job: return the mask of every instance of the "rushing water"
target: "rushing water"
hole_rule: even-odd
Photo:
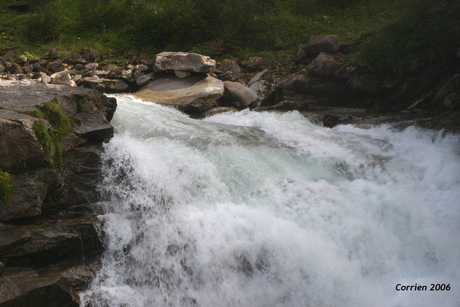
[[[89,290],[81,296],[83,306],[329,306],[460,306],[460,152],[459,137],[411,127],[399,132],[386,125],[364,129],[347,125],[331,129],[315,126],[298,113],[260,113],[248,111],[218,115],[202,120],[191,119],[172,108],[143,103],[128,96],[117,96],[119,105],[112,123],[116,129],[115,137],[106,145],[102,158],[104,182],[100,189],[105,201],[101,203],[106,213],[101,216],[107,249],[102,260],[103,266]],[[398,285],[427,285],[427,291],[396,291]],[[450,291],[429,291],[432,284],[449,285]]]

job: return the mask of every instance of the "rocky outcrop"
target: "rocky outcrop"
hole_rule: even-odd
[[[78,293],[86,288],[93,276],[102,247],[98,232],[98,223],[94,206],[98,198],[95,188],[99,181],[99,154],[102,149],[102,142],[113,136],[113,129],[109,122],[116,108],[116,100],[105,97],[101,92],[81,87],[69,87],[36,83],[21,84],[7,83],[3,81],[0,86],[0,171],[6,179],[0,185],[2,192],[10,183],[11,189],[0,200],[0,261],[5,268],[0,276],[0,306],[23,306],[27,305],[42,306],[79,306]]]

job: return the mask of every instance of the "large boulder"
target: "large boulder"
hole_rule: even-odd
[[[161,52],[163,53],[157,54],[154,66],[154,70],[157,72],[162,71],[179,71],[186,72],[207,73],[211,72],[216,66],[216,62],[209,57],[193,53],[177,52]]]
[[[325,52],[320,52],[319,54],[310,64],[307,71],[309,76],[328,77],[332,77],[337,69],[346,63],[347,59],[346,56],[340,53],[334,54],[329,53]]]
[[[304,51],[308,54],[317,54],[321,52],[324,52],[335,53],[339,51],[341,44],[339,39],[334,35],[326,35],[315,40],[304,47]]]
[[[147,101],[160,104],[177,106],[181,110],[189,114],[209,109],[215,106],[217,100],[224,94],[224,86],[221,80],[208,76],[206,77],[198,75],[183,79],[167,76],[154,80],[132,95]]]

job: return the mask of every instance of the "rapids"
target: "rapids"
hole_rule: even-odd
[[[102,267],[89,289],[81,295],[81,306],[310,306],[314,307],[333,306],[363,307],[368,306],[460,306],[460,138],[456,136],[412,127],[399,131],[388,125],[369,127],[340,126],[330,129],[313,125],[298,112],[276,113],[246,111],[222,114],[200,120],[192,119],[172,108],[143,102],[128,95],[119,95],[117,112],[112,122],[116,131],[114,138],[104,146],[102,175],[105,179],[100,187],[104,241],[106,249],[102,259]],[[426,291],[396,291],[397,284],[428,286]],[[431,284],[449,286],[450,291],[430,291]]]

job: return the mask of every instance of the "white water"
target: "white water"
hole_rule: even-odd
[[[83,306],[351,306],[460,306],[460,152],[459,137],[413,128],[397,131],[388,126],[362,129],[347,125],[331,129],[315,126],[296,112],[282,114],[245,112],[218,115],[201,121],[191,119],[171,108],[139,102],[128,96],[117,96],[119,105],[112,123],[116,128],[115,137],[105,146],[102,193],[108,199],[101,204],[107,213],[102,216],[107,250],[103,257],[103,266],[89,290],[81,296]],[[428,291],[395,291],[396,284],[411,285],[428,285]],[[429,291],[431,284],[450,284],[450,291]]]

